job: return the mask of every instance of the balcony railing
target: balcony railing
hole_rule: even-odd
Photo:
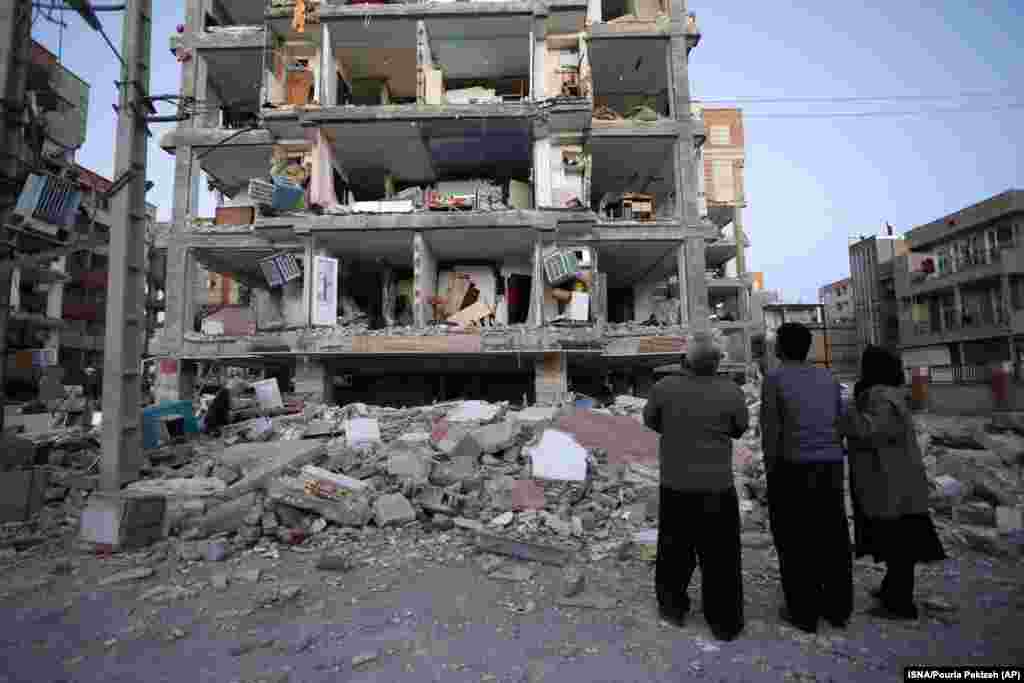
[[[943,271],[936,270],[931,277],[942,278],[958,273],[1000,263],[1004,251],[1018,247],[1017,241],[1008,241],[995,247],[970,250],[966,253],[954,256],[949,259],[950,267]]]
[[[984,365],[936,365],[927,367],[929,383],[940,384],[981,384],[990,383],[992,379],[992,367]],[[912,375],[914,368],[905,368],[905,376],[908,386],[912,381]]]
[[[1008,326],[1012,320],[1008,312],[1001,309],[993,311],[988,311],[958,314],[954,311],[943,311],[942,316],[942,326],[937,318],[933,318],[923,321],[909,321],[905,316],[903,321],[909,323],[914,335],[931,335],[979,328]]]

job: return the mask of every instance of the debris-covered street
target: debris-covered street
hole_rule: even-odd
[[[64,431],[50,446],[50,481],[43,508],[28,522],[3,526],[3,636],[6,680],[387,681],[664,681],[703,677],[715,680],[875,680],[894,677],[908,664],[1020,663],[1024,657],[1019,634],[1024,623],[1019,512],[1021,436],[990,421],[919,416],[919,434],[933,488],[933,514],[951,559],[918,570],[919,621],[891,623],[866,616],[883,569],[863,560],[855,563],[856,615],[846,631],[824,627],[813,637],[781,624],[778,567],[764,509],[764,477],[756,425],[735,445],[734,465],[743,515],[743,558],[747,629],[736,642],[716,642],[700,613],[699,574],[690,590],[696,606],[683,630],[658,620],[653,583],[658,491],[657,436],[638,421],[644,400],[622,395],[605,409],[530,408],[466,401],[401,410],[361,405],[313,408],[232,425],[221,439],[193,438],[150,450],[146,478],[126,487],[142,500],[167,500],[159,541],[117,553],[83,541],[80,527],[94,481],[95,435]],[[756,384],[746,389],[752,418],[758,413]]]

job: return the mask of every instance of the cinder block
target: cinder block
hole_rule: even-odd
[[[114,550],[144,547],[162,538],[167,504],[166,498],[159,496],[118,493],[114,494],[98,492],[90,496],[86,509],[82,512],[80,537],[82,541],[107,546]]]

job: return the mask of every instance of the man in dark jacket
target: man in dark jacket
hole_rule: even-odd
[[[667,377],[652,386],[644,412],[645,425],[661,434],[659,453],[661,478],[656,576],[656,591],[661,617],[680,626],[691,607],[687,589],[698,560],[701,566],[703,612],[716,638],[732,641],[744,627],[739,504],[732,473],[732,439],[740,437],[748,427],[749,417],[743,393],[733,381],[715,375],[722,355],[708,334],[695,335],[688,346],[687,370],[681,375]]]
[[[852,612],[852,560],[843,486],[844,456],[838,431],[838,422],[842,413],[841,388],[829,370],[812,366],[805,361],[812,342],[811,332],[800,323],[786,323],[777,330],[777,352],[782,362],[778,368],[769,371],[762,384],[761,421],[764,460],[768,479],[768,497],[771,528],[778,555],[782,584],[786,605],[780,615],[783,620],[806,632],[814,633],[821,617],[837,627],[845,626]]]

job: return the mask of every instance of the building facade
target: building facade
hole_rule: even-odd
[[[899,311],[894,280],[894,260],[907,252],[907,243],[901,237],[875,235],[850,243],[849,252],[851,274],[850,279],[853,301],[854,318],[857,331],[856,337],[861,351],[868,345],[882,346],[895,351],[900,345]]]
[[[1010,190],[911,230],[906,237],[910,252],[895,261],[895,291],[900,306],[899,329],[905,364],[917,366],[953,365],[974,366],[1009,361],[1020,364],[1024,334],[1024,249],[1020,246],[1024,227],[1024,190]]]
[[[845,278],[838,281],[830,283],[818,289],[819,303],[824,306],[825,316],[828,322],[832,325],[854,323],[853,296],[851,278]]]
[[[167,249],[167,315],[154,352],[165,358],[157,386],[161,399],[190,394],[198,363],[291,363],[299,391],[340,401],[371,397],[378,402],[417,402],[453,395],[557,400],[594,377],[628,377],[677,359],[691,330],[716,328],[729,339],[730,362],[744,363],[750,322],[742,295],[731,320],[712,317],[713,291],[735,297],[749,288],[743,277],[714,278],[708,271],[742,254],[697,207],[705,124],[691,112],[687,57],[701,37],[682,0],[642,0],[629,6],[598,0],[383,4],[354,7],[324,2],[259,4],[240,0],[188,0],[184,31],[170,43],[182,66],[181,96],[202,104],[160,142],[176,159],[175,202]],[[203,175],[217,194],[213,220],[199,219]]]

